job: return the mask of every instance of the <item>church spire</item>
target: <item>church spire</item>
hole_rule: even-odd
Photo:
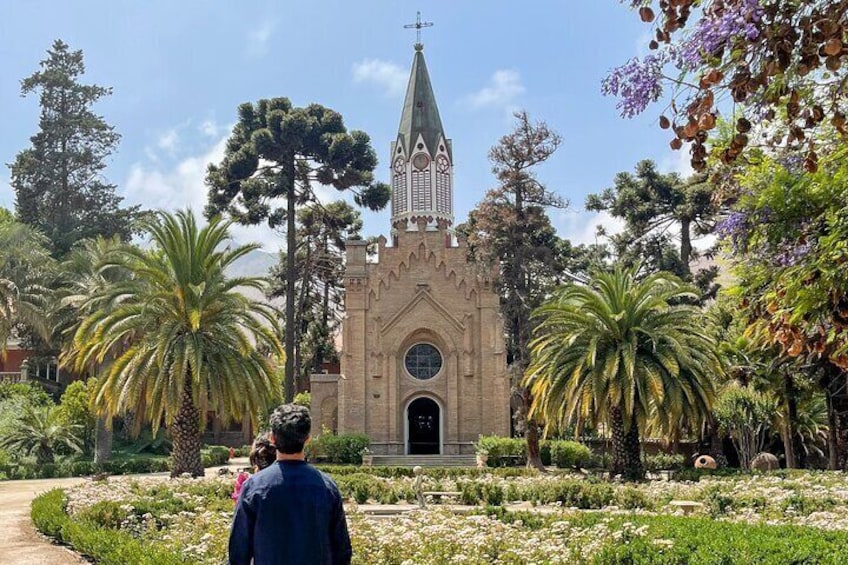
[[[411,144],[417,142],[418,136],[422,136],[426,147],[432,158],[435,156],[438,141],[440,137],[445,138],[443,128],[423,53],[423,47],[419,42],[415,47],[415,53],[399,128],[399,139],[404,145],[404,149],[409,155],[411,151]]]
[[[451,142],[445,135],[423,53],[423,46],[420,42],[415,44],[415,53],[402,113],[397,139],[392,145],[392,223],[396,228],[399,223],[414,223],[425,217],[428,225],[434,227],[441,224],[453,225],[453,167]]]

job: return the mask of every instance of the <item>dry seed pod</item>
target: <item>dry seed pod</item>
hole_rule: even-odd
[[[648,23],[652,22],[655,17],[654,11],[648,6],[644,6],[639,9],[640,18],[643,22]]]

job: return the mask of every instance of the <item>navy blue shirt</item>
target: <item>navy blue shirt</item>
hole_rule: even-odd
[[[340,494],[337,486],[329,477],[304,461],[278,461],[248,479],[243,485],[236,508],[229,541],[229,564],[234,565],[249,565],[252,558],[255,565],[325,565],[350,564],[352,551]]]

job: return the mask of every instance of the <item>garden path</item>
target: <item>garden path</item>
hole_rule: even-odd
[[[51,479],[7,481],[0,482],[0,544],[0,564],[13,563],[17,565],[42,565],[47,562],[53,565],[75,565],[87,563],[76,554],[68,549],[52,543],[36,531],[30,519],[30,505],[33,499],[40,494],[57,487],[68,487],[89,480],[86,478],[59,478]],[[240,468],[248,466],[246,458],[234,458],[227,467]],[[207,476],[217,475],[219,467],[206,469]],[[167,479],[166,472],[140,476],[160,476]]]

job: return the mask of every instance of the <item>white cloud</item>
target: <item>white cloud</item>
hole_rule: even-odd
[[[354,83],[371,83],[383,89],[385,95],[392,97],[399,96],[404,93],[408,80],[408,75],[406,70],[398,64],[392,62],[375,59],[365,59],[354,64],[352,70]]]
[[[526,90],[517,71],[509,69],[502,69],[494,72],[487,85],[480,90],[468,96],[467,101],[472,108],[483,108],[490,107],[511,109],[516,98],[523,94]]]
[[[606,242],[606,238],[598,236],[598,227],[604,228],[606,235],[613,235],[623,230],[624,226],[623,220],[613,217],[606,212],[594,212],[590,211],[572,212],[566,210],[560,214],[557,228],[560,236],[571,241],[573,245],[601,243]]]
[[[198,127],[198,131],[204,135],[208,137],[213,137],[217,136],[219,129],[218,125],[215,121],[211,119],[207,119],[202,122]]]
[[[247,55],[254,57],[260,57],[264,55],[268,52],[270,40],[276,27],[276,21],[270,20],[264,20],[259,27],[253,30],[248,33],[246,49]]]
[[[223,158],[227,137],[224,136],[198,154],[185,158],[169,168],[162,168],[157,161],[149,164],[137,163],[131,166],[129,174],[124,186],[124,194],[128,204],[140,204],[145,208],[172,211],[189,208],[201,217],[207,198],[207,188],[204,182],[207,164],[220,162]],[[283,240],[267,226],[243,226],[235,225],[230,229],[234,239],[240,243],[259,242],[269,251],[277,251]]]
[[[675,172],[679,174],[684,178],[692,175],[695,172],[691,165],[691,156],[688,149],[688,145],[684,145],[684,147],[665,156],[660,162],[659,167],[661,171],[671,172]]]
[[[157,141],[157,146],[162,149],[170,153],[174,152],[177,146],[179,139],[179,134],[176,128],[171,128],[159,137]]]

